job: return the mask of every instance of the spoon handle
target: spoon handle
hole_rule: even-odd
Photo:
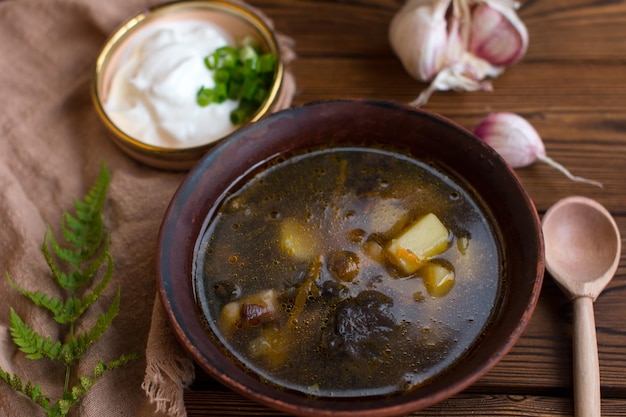
[[[574,326],[573,337],[574,372],[574,393],[575,417],[600,417],[601,411],[600,378],[596,331],[593,306],[593,299],[584,296],[573,299],[573,322]]]

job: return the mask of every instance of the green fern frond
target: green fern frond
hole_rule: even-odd
[[[15,311],[12,307],[10,310],[10,331],[13,341],[26,356],[28,359],[38,359],[45,357],[55,360],[59,360],[59,355],[61,351],[62,344],[59,342],[54,342],[51,338],[42,336],[27,325]]]
[[[71,397],[77,401],[79,401],[84,395],[93,385],[95,383],[95,379],[86,377],[82,375],[79,379],[79,383],[71,388]]]
[[[95,184],[84,198],[85,203],[90,207],[95,208],[96,213],[100,213],[106,201],[106,196],[110,182],[111,177],[109,172],[104,164],[101,164],[99,174]]]
[[[84,295],[82,299],[77,299],[74,314],[72,317],[68,317],[69,321],[78,319],[83,313],[97,301],[109,284],[112,278],[114,270],[114,264],[111,256],[108,252],[104,252],[104,257],[107,261],[107,268],[99,283],[94,287],[93,291]]]
[[[56,263],[49,250],[48,245],[44,243],[42,247],[42,251],[51,271],[55,279],[61,287],[71,292],[76,291],[92,279],[105,262],[110,263],[112,262],[109,252],[109,241],[108,236],[104,241],[100,254],[90,262],[87,266],[82,269],[74,269],[69,273],[62,271]]]
[[[109,362],[99,361],[94,369],[93,376],[79,376],[76,384],[69,389],[58,402],[51,407],[47,415],[51,417],[65,416],[69,411],[72,406],[79,402],[82,398],[105,373],[124,366],[139,357],[137,354],[130,354],[128,355],[122,355],[117,359]]]
[[[98,379],[107,372],[122,367],[131,362],[139,358],[139,355],[135,353],[130,354],[122,354],[119,358],[106,363],[100,360],[94,369],[94,379]]]
[[[82,256],[80,246],[75,248],[67,248],[61,245],[56,239],[51,229],[49,227],[46,235],[45,244],[52,248],[53,251],[57,258],[75,268],[79,268],[84,260]]]
[[[103,258],[99,257],[95,260],[96,265],[87,268],[83,274],[83,264],[89,262],[102,247],[104,242],[106,246],[101,252],[106,252],[108,248],[108,239],[104,239],[104,226],[101,214],[106,200],[106,196],[110,180],[110,175],[103,163],[95,184],[86,195],[82,201],[78,200],[74,202],[75,210],[73,215],[67,212],[63,214],[62,228],[64,238],[71,247],[62,246],[49,227],[42,246],[42,250],[49,266],[59,284],[69,291],[74,291],[88,281],[92,274],[99,266],[98,261],[103,262]],[[71,272],[62,272],[62,268],[58,266],[53,254],[60,260],[68,264]]]
[[[22,288],[13,281],[7,272],[7,278],[10,286],[26,297],[30,299],[32,303],[51,312],[55,321],[61,324],[65,324],[73,322],[80,318],[89,307],[94,304],[106,288],[110,282],[114,271],[112,257],[108,253],[104,256],[109,260],[106,271],[102,279],[94,289],[94,290],[81,298],[74,296],[70,297],[64,302],[58,298],[45,294],[41,291],[31,292]]]
[[[76,336],[72,342],[72,355],[76,358],[80,358],[91,345],[101,337],[111,324],[112,322],[119,312],[121,295],[121,288],[118,287],[118,290],[114,299],[106,312],[102,314],[100,314],[97,321],[91,329],[84,333]]]
[[[76,404],[80,399],[74,399],[71,397],[71,393],[67,392],[54,404],[50,408],[46,409],[46,417],[62,417],[67,416],[72,406]]]
[[[10,331],[13,341],[28,359],[48,358],[63,363],[66,368],[64,389],[61,398],[54,403],[43,393],[41,387],[30,382],[23,384],[19,377],[0,370],[0,378],[17,391],[23,393],[43,408],[48,417],[65,417],[72,408],[104,373],[120,367],[137,358],[137,354],[125,355],[108,363],[101,361],[95,366],[92,377],[83,376],[76,378],[76,385],[70,387],[73,366],[82,358],[89,347],[103,335],[119,312],[121,293],[120,286],[109,307],[89,330],[78,336],[74,334],[75,323],[99,298],[111,282],[114,269],[113,260],[109,252],[109,238],[104,229],[102,213],[111,176],[103,163],[96,183],[82,200],[74,202],[75,214],[64,213],[61,226],[64,240],[69,246],[61,245],[54,236],[52,229],[48,227],[41,249],[55,281],[65,290],[67,296],[63,299],[48,295],[40,291],[33,292],[20,287],[5,273],[10,286],[26,297],[36,306],[48,310],[59,324],[68,324],[68,343],[62,343],[43,336],[27,325],[12,307],[10,311]],[[100,278],[90,292],[81,291],[82,297],[76,291],[96,278]]]
[[[50,402],[49,398],[43,393],[40,384],[34,384],[29,381],[24,385],[18,375],[12,374],[9,373],[0,368],[0,377],[15,390],[27,396],[34,402],[43,408],[47,408]]]
[[[63,288],[69,290],[63,283],[67,281],[66,274],[60,270],[55,261],[48,247],[48,239],[47,237],[50,232],[50,228],[49,227],[41,247],[42,254],[43,254],[47,264],[53,276],[59,285]]]
[[[55,254],[61,259],[70,264],[76,261],[71,259],[74,252],[68,249],[67,251],[58,245],[52,236],[50,229],[49,229],[41,248],[43,254],[53,276],[59,285],[64,289],[71,292],[75,291],[87,280],[84,276],[83,272],[79,269],[72,269],[69,273],[61,270],[51,252],[50,251],[49,246],[55,248]],[[62,258],[58,255],[63,252]]]
[[[99,215],[95,217],[90,213],[81,217],[76,217],[65,211],[63,218],[62,228],[66,241],[74,246],[77,250],[77,259],[78,263],[74,264],[76,266],[80,265],[81,261],[85,261],[92,257],[98,249],[104,233],[104,225]],[[78,207],[82,209],[88,209],[82,202]]]
[[[29,380],[26,385],[24,390],[24,394],[30,398],[34,402],[44,408],[48,407],[50,401],[48,397],[42,392],[42,387],[38,384],[32,384]]]
[[[77,286],[80,287],[91,281],[92,279],[105,263],[107,261],[107,271],[113,267],[113,263],[112,258],[109,252],[109,243],[110,245],[108,235],[101,244],[102,248],[98,256],[92,259],[87,266],[82,269],[79,274],[77,274],[72,278]]]
[[[34,292],[34,293],[24,289],[17,284],[13,281],[8,273],[6,275],[10,286],[19,292],[23,295],[31,300],[36,306],[45,308],[52,313],[55,318],[60,315],[61,315],[64,309],[64,305],[63,301],[55,297],[49,296],[45,294],[40,291]]]
[[[20,392],[22,392],[23,388],[23,385],[21,380],[18,375],[14,375],[7,372],[0,368],[0,378],[1,378],[14,389]]]
[[[83,201],[75,200],[75,212],[74,217],[68,214],[64,217],[65,221],[66,231],[71,232],[75,247],[80,249],[81,256],[85,261],[92,257],[98,249],[102,241],[103,231],[103,225],[101,214],[106,200],[106,196],[110,180],[110,174],[102,164],[97,181],[84,198]]]
[[[90,219],[91,223],[81,223],[81,229],[74,233],[68,232],[64,225],[63,230],[66,241],[73,247],[70,248],[62,246],[56,239],[49,227],[46,236],[46,242],[52,249],[57,257],[74,268],[78,269],[92,258],[101,247],[104,236],[104,225],[100,218]],[[68,212],[64,212],[64,218],[73,218]]]

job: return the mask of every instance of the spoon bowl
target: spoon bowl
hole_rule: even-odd
[[[619,264],[621,249],[621,243],[619,230],[612,216],[601,204],[588,198],[575,196],[562,199],[550,208],[543,218],[543,226],[547,266],[548,271],[571,299],[582,296],[591,297],[594,302],[612,278]]]
[[[548,271],[573,303],[574,317],[573,343],[574,365],[574,393],[576,417],[600,417],[600,380],[593,303],[613,277],[619,264],[621,252],[621,238],[616,222],[607,209],[597,202],[585,197],[575,196],[560,200],[547,211],[543,219],[542,226],[544,236],[546,267]]]

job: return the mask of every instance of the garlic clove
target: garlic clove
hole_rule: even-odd
[[[393,18],[389,28],[389,40],[393,50],[400,59],[406,71],[420,80],[429,81],[433,79],[442,67],[446,54],[448,38],[447,30],[446,13],[452,0],[408,0]]]
[[[545,147],[538,133],[528,121],[517,114],[505,112],[491,113],[474,128],[474,133],[486,143],[496,150],[513,168],[517,168],[527,166],[535,162],[540,155],[545,155]]]
[[[503,0],[484,0],[473,8],[471,17],[472,19],[469,48],[470,52],[496,66],[509,66],[521,60],[525,54],[528,46],[528,33],[526,27],[517,14],[509,1]]]
[[[573,175],[564,166],[547,156],[544,144],[540,136],[533,126],[524,118],[514,113],[507,112],[491,113],[474,127],[473,133],[496,151],[511,167],[518,168],[527,166],[538,160],[547,164],[562,172],[565,176],[574,181],[586,183],[602,188],[603,186],[600,182]]]

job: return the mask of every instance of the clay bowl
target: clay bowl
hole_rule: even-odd
[[[158,242],[158,288],[174,332],[200,367],[218,381],[237,392],[267,406],[296,415],[362,417],[400,416],[428,407],[465,389],[487,373],[516,343],[530,319],[539,295],[544,273],[544,250],[540,223],[535,207],[512,169],[491,149],[466,130],[435,114],[392,102],[350,100],[314,103],[278,113],[239,131],[210,151],[190,173],[173,198],[164,218]],[[433,159],[452,174],[468,183],[489,209],[502,234],[506,276],[500,293],[499,308],[479,341],[452,369],[425,385],[405,394],[374,398],[315,398],[270,386],[235,363],[211,337],[194,294],[193,273],[196,247],[206,219],[230,185],[266,160],[296,150],[324,144],[375,145],[382,143],[409,151],[416,157]]]
[[[134,137],[118,126],[107,110],[106,106],[115,76],[139,42],[154,30],[164,23],[201,21],[209,23],[220,29],[234,39],[251,38],[255,40],[264,52],[273,52],[278,59],[272,86],[265,100],[252,116],[251,122],[257,121],[277,108],[282,87],[284,71],[278,41],[273,31],[256,11],[244,5],[226,0],[185,0],[164,3],[145,10],[133,16],[120,25],[108,38],[101,49],[94,68],[92,87],[92,99],[98,116],[109,132],[112,140],[120,149],[133,158],[143,163],[157,168],[173,170],[188,170],[217,142],[227,136],[210,138],[205,142],[175,147],[151,144],[140,137]]]

